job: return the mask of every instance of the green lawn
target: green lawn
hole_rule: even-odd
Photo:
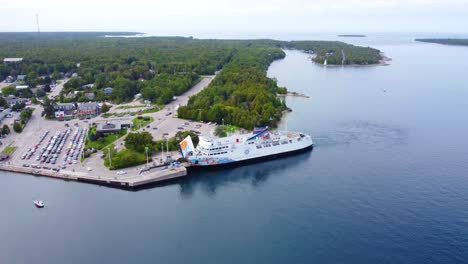
[[[11,144],[7,146],[6,146],[2,152],[2,154],[6,154],[10,155],[15,151],[17,147],[16,146],[12,146]]]
[[[100,150],[112,143],[123,136],[126,135],[127,131],[126,129],[122,130],[120,133],[116,134],[112,134],[101,137],[98,139],[94,141],[89,140],[89,134],[91,133],[95,133],[95,128],[93,128],[89,130],[88,135],[85,146],[87,148],[92,148]]]
[[[143,117],[137,117],[132,120],[133,124],[132,130],[135,131],[141,128],[143,128],[150,123],[154,121],[154,119],[153,117],[145,116]]]
[[[104,150],[106,156],[104,159],[104,165],[112,170],[126,168],[144,164],[147,162],[146,155],[129,149],[124,149],[117,152],[111,150],[111,167],[109,161],[107,154],[108,150],[106,149]],[[110,148],[113,149],[113,146]],[[150,160],[151,162],[151,157]]]

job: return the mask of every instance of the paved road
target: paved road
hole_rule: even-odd
[[[155,140],[160,140],[166,138],[172,137],[179,131],[193,130],[200,131],[202,135],[209,135],[216,125],[212,124],[209,125],[199,122],[189,122],[186,120],[174,117],[176,107],[186,105],[190,97],[191,96],[200,92],[211,83],[215,76],[205,76],[201,81],[185,93],[177,97],[176,100],[168,104],[161,110],[154,113],[145,114],[142,116],[152,116],[155,121],[149,124],[149,128],[145,127],[138,130],[140,132],[145,131],[150,132]],[[103,174],[110,172],[103,166],[103,162],[100,157],[102,153],[101,151],[88,158],[85,162],[84,167],[90,167],[94,168],[94,173]],[[124,148],[124,142],[125,136],[113,142],[118,150]],[[143,166],[126,169],[124,170],[130,173],[134,173],[139,171],[138,168]],[[153,154],[153,160],[159,160],[161,157],[161,152]],[[181,155],[177,152],[172,152],[171,155],[174,159]],[[131,120],[133,117],[124,117],[113,119],[127,119]],[[104,121],[112,120],[113,118],[107,119],[98,119]],[[183,128],[185,129],[178,129],[178,127]]]
[[[61,83],[57,85],[53,88],[53,90],[49,93],[48,97],[51,99],[59,95],[61,91],[63,88],[64,84],[68,82],[71,79],[67,78],[59,81],[61,81]]]

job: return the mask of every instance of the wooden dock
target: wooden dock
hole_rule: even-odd
[[[20,173],[53,178],[67,180],[71,180],[80,182],[84,182],[126,189],[142,188],[148,185],[179,178],[187,175],[187,170],[184,166],[174,167],[152,171],[141,175],[130,175],[110,177],[111,176],[92,176],[77,172],[63,171],[56,172],[56,171],[26,167],[20,167],[3,164],[0,164],[0,171],[6,171]]]

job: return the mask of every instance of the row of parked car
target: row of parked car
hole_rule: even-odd
[[[65,167],[67,163],[70,164],[76,164],[78,160],[82,148],[85,140],[86,134],[86,130],[82,128],[77,128],[74,133],[71,141],[66,152],[66,154],[63,159],[63,166]]]
[[[70,132],[71,134],[71,129],[68,129],[63,132],[57,132],[51,139],[46,146],[41,149],[41,155],[40,155],[36,157],[36,161],[39,161],[47,163],[55,164],[57,161],[58,157],[62,150],[67,139],[68,139]]]
[[[21,157],[21,159],[28,159],[28,161],[39,147],[41,143],[42,143],[49,133],[49,132],[47,129],[41,136],[37,144],[32,148],[28,148],[28,149]]]

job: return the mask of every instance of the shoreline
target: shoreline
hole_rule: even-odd
[[[289,91],[285,94],[277,94],[278,97],[286,97],[288,96],[295,97],[310,98],[310,96],[308,96],[308,95],[296,92],[289,92]]]

